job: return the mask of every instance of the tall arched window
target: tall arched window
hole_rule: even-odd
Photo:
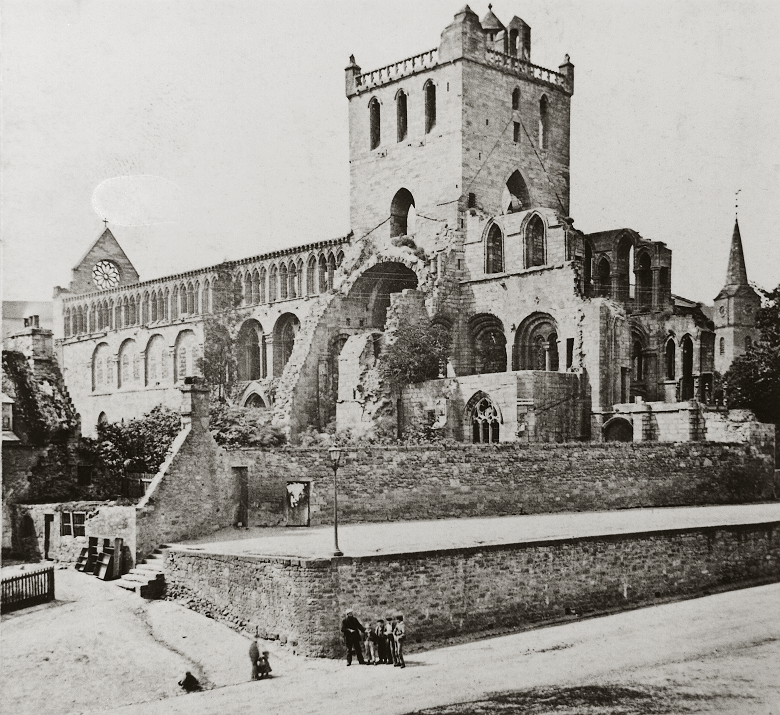
[[[195,289],[193,284],[189,283],[187,287],[187,311],[189,315],[195,314],[196,310],[195,309],[196,304],[195,295]]]
[[[258,303],[265,303],[267,299],[266,298],[266,283],[267,273],[264,267],[260,271],[259,275],[258,292]]]
[[[519,110],[520,106],[520,88],[515,88],[512,94],[512,110]],[[517,32],[513,31],[516,39]]]
[[[256,320],[248,320],[242,326],[237,339],[238,377],[239,381],[248,381],[260,379],[262,375],[262,359],[261,350],[263,330],[261,325]]]
[[[135,342],[132,340],[126,340],[120,348],[119,359],[120,372],[119,377],[119,387],[127,387],[133,384],[136,379],[135,374],[137,374],[136,362],[138,358]]]
[[[720,356],[725,355],[725,338],[721,337],[719,340],[719,352]]]
[[[289,283],[288,298],[295,298],[299,297],[298,290],[298,274],[297,265],[291,261],[289,268]]]
[[[555,320],[548,313],[533,313],[522,321],[516,332],[513,359],[513,370],[559,371],[559,355],[557,325]]]
[[[71,333],[71,313],[70,309],[66,309],[64,313],[64,324],[63,328],[65,337],[70,337]]]
[[[410,212],[415,206],[414,198],[409,190],[402,188],[397,191],[392,200],[390,210],[391,219],[390,232],[391,237],[407,235],[411,232],[409,224]]]
[[[509,53],[514,56],[517,56],[518,52],[518,29],[511,29],[509,35]]]
[[[272,265],[270,269],[269,276],[269,296],[268,300],[272,303],[278,299],[277,286],[277,269],[276,265]]]
[[[186,377],[194,375],[196,366],[195,353],[195,336],[192,331],[188,330],[180,333],[177,337],[175,351],[174,370],[175,368],[175,381],[180,382]]]
[[[158,335],[154,335],[147,344],[145,352],[146,368],[145,372],[146,386],[155,386],[161,383],[162,376],[161,367],[162,369],[161,359],[165,345],[162,336]]]
[[[430,133],[436,124],[436,86],[429,80],[425,85],[424,91],[425,97],[425,133]]]
[[[207,315],[210,311],[210,305],[209,307],[211,285],[209,280],[207,279],[204,284],[202,295],[202,313]]]
[[[319,259],[319,265],[318,263],[319,273],[319,293],[323,293],[327,291],[327,262],[325,256],[321,255]]]
[[[687,334],[681,341],[682,375],[680,390],[680,400],[691,400],[694,396],[693,361],[693,355],[694,351],[692,338]]]
[[[317,293],[316,279],[317,271],[317,265],[316,258],[313,254],[309,259],[307,263],[306,285],[307,295],[313,295]]]
[[[637,307],[640,309],[648,309],[652,303],[652,280],[651,259],[647,252],[642,252],[638,258],[635,270],[636,297]]]
[[[288,298],[288,270],[286,264],[282,263],[279,269],[279,276],[280,298],[283,300]]]
[[[528,221],[525,231],[525,268],[545,265],[545,223],[537,213]]]
[[[485,272],[488,274],[504,272],[504,265],[503,234],[499,226],[494,223],[489,229],[486,242]]]
[[[549,141],[549,104],[546,96],[543,95],[540,100],[539,107],[539,145],[541,149],[547,149]]]
[[[506,343],[502,322],[495,316],[488,314],[481,314],[471,318],[469,327],[471,336],[472,358],[472,374],[483,374],[505,372],[507,368]]]
[[[151,298],[151,321],[155,323],[158,319],[158,310],[157,306],[158,300],[156,291],[153,291]]]
[[[472,442],[477,443],[496,443],[500,441],[500,416],[497,409],[489,397],[483,393],[477,393],[468,403],[467,408],[472,427]]]
[[[341,250],[339,250],[336,256],[336,264],[337,268],[340,268],[343,262],[344,258],[344,252]]]
[[[93,382],[92,387],[93,391],[104,389],[111,386],[106,380],[106,369],[107,365],[110,360],[110,353],[109,346],[105,343],[101,343],[95,350],[93,356]]]
[[[397,120],[397,141],[400,142],[406,138],[408,126],[407,119],[407,96],[403,90],[400,90],[396,98]]]
[[[632,365],[633,379],[636,381],[642,381],[644,378],[643,351],[642,345],[638,340],[633,342],[632,353]]]
[[[335,282],[336,260],[334,254],[330,253],[328,256],[328,287],[331,291],[334,288]]]
[[[174,320],[179,317],[179,291],[178,286],[175,286],[171,294],[171,319]]]
[[[378,100],[374,96],[369,103],[370,127],[370,149],[373,150],[379,146],[381,139],[380,114],[380,105]]]
[[[597,289],[599,297],[611,297],[611,269],[609,261],[606,257],[602,257],[599,261],[597,271],[598,284]]]
[[[665,375],[667,380],[674,380],[676,375],[676,346],[673,338],[668,338],[665,348]]]

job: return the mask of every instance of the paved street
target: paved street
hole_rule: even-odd
[[[748,505],[638,509],[615,511],[553,514],[405,522],[339,525],[339,545],[346,556],[361,556],[398,553],[576,537],[734,524],[780,521],[780,503]],[[306,528],[278,528],[227,529],[177,546],[224,554],[276,555],[329,558],[333,551],[333,526],[319,526]]]

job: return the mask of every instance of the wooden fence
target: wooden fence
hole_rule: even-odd
[[[2,578],[2,595],[1,610],[4,612],[54,600],[55,595],[54,576],[54,566],[49,566],[39,570],[20,573],[16,575]]]

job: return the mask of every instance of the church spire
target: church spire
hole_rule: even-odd
[[[739,228],[738,219],[735,219],[735,223],[731,243],[725,286],[739,286],[748,285],[748,282],[740,231]]]

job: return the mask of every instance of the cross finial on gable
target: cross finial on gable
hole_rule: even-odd
[[[104,228],[107,228],[107,219],[103,218]]]

